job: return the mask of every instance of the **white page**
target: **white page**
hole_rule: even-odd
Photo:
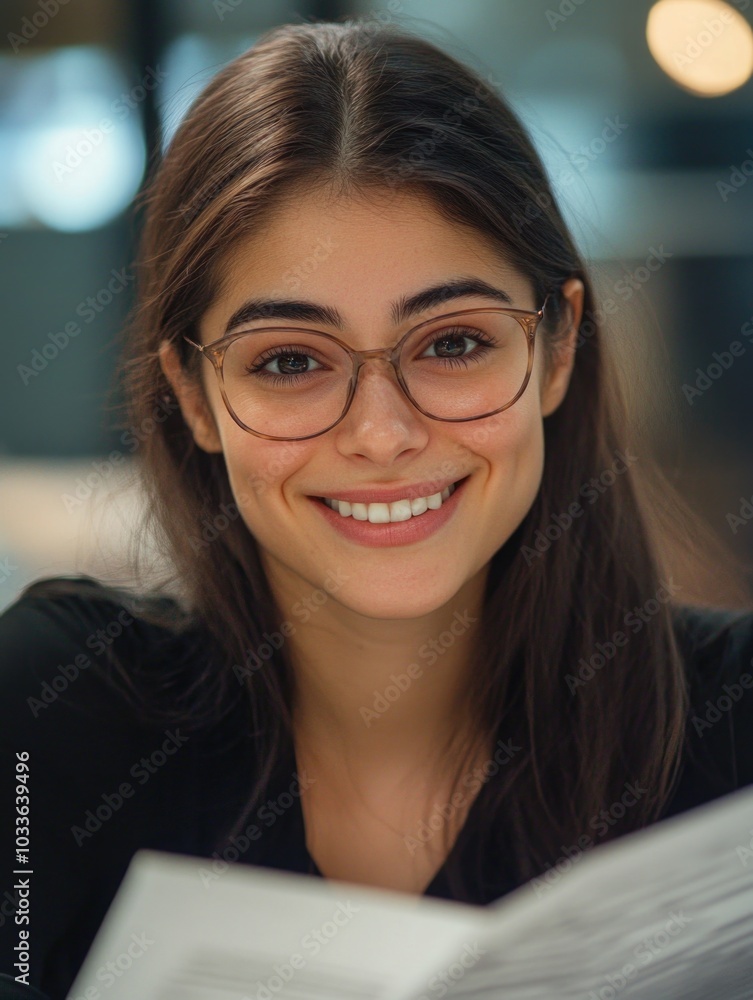
[[[134,855],[124,879],[68,996],[73,1000],[291,1000],[354,1000],[391,997],[425,965],[440,967],[467,943],[478,942],[484,908],[470,906],[236,863],[205,886],[199,872],[210,872],[211,861],[144,849]],[[293,965],[293,955],[300,955],[299,968]],[[108,971],[107,963],[115,963],[113,972]]]
[[[586,852],[550,888],[531,882],[486,908],[490,923],[480,942],[486,954],[456,981],[448,996],[493,1000],[610,1000],[641,997],[645,1000],[751,1000],[753,996],[753,787],[749,787]],[[398,1000],[412,1000],[414,994],[405,992]]]
[[[531,883],[484,909],[236,863],[205,887],[199,876],[212,862],[154,851],[138,851],[69,995],[73,1000],[273,1000],[356,1000],[367,997],[402,1000],[448,996],[495,1000],[610,1000],[639,997],[649,1000],[752,1000],[753,990],[753,786],[585,853],[555,884],[536,893]],[[128,955],[129,942],[143,933],[151,943],[136,958]],[[107,962],[128,967],[110,983]],[[320,932],[323,943],[315,950],[312,930]],[[291,963],[294,953],[304,961],[299,969]]]

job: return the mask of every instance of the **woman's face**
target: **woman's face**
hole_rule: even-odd
[[[531,379],[519,401],[498,415],[456,424],[427,418],[407,400],[387,363],[369,361],[361,371],[355,396],[345,419],[322,435],[302,441],[269,441],[245,432],[227,413],[210,363],[202,361],[203,386],[210,413],[206,413],[200,394],[181,383],[172,351],[162,351],[163,365],[201,448],[222,452],[241,517],[256,540],[282,614],[289,614],[295,602],[321,589],[350,610],[372,618],[416,618],[442,607],[482,571],[523,520],[539,489],[544,462],[543,419],[559,405],[567,388],[573,353],[565,351],[546,380],[539,330]],[[399,192],[373,197],[339,199],[308,189],[287,200],[264,229],[229,253],[222,269],[222,289],[198,324],[202,344],[220,339],[231,316],[250,299],[282,299],[312,303],[338,313],[345,326],[275,319],[278,326],[320,328],[359,350],[389,347],[418,322],[453,311],[504,304],[481,293],[448,298],[395,324],[392,308],[420,292],[460,277],[478,279],[506,292],[515,308],[538,309],[529,281],[505,262],[481,235],[446,221],[427,200],[414,193]],[[430,493],[466,478],[447,508],[431,509],[392,526],[347,518],[314,499],[396,487],[398,496],[416,497],[412,484],[431,483]],[[572,331],[578,330],[583,285],[574,278],[563,289],[574,306]],[[263,318],[238,325],[239,331],[271,324]],[[399,533],[420,528],[420,537],[400,537]],[[360,535],[345,534],[339,524],[345,522]]]

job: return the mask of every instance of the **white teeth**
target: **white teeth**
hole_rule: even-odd
[[[389,503],[376,502],[367,504],[324,498],[326,505],[344,517],[351,516],[357,520],[379,524],[404,521],[424,513],[428,509],[438,510],[444,501],[448,499],[457,487],[453,484],[441,491],[426,497],[411,499],[403,499]]]
[[[389,523],[390,519],[390,513],[389,504],[376,502],[367,504],[368,516],[368,520],[372,523]]]
[[[391,521],[402,521],[410,519],[412,515],[411,502],[406,499],[393,502],[389,504],[390,518]]]

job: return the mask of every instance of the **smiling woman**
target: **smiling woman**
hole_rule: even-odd
[[[54,991],[69,983],[135,849],[151,846],[485,905],[539,874],[585,838],[591,847],[753,781],[752,702],[744,671],[753,656],[753,611],[746,595],[736,611],[678,602],[673,553],[698,549],[708,534],[660,473],[630,424],[588,272],[562,220],[539,157],[508,104],[473,72],[430,44],[397,30],[351,22],[286,26],[271,32],[218,73],[193,106],[150,181],[138,270],[139,302],[130,325],[124,367],[128,426],[140,426],[162,400],[175,404],[138,450],[152,528],[170,561],[180,602],[158,592],[133,594],[89,580],[39,580],[0,619],[0,643],[15,666],[3,683],[3,737],[46,757],[65,739],[68,786],[40,785],[35,816],[39,827],[76,823],[171,726],[188,742],[122,808],[122,813],[65,869],[51,839],[37,864],[51,908],[34,957],[36,984]],[[25,701],[124,607],[134,623],[66,687],[71,713],[58,702],[32,726]],[[726,682],[744,691],[711,737],[688,723],[715,703]],[[93,721],[82,744],[69,741],[82,706]]]

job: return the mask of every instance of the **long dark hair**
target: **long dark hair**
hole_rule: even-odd
[[[542,872],[563,849],[594,829],[591,819],[620,799],[631,781],[648,791],[593,839],[598,843],[657,819],[673,790],[683,750],[688,702],[686,676],[674,630],[673,601],[656,596],[671,583],[674,555],[712,537],[660,472],[630,426],[624,392],[601,325],[592,283],[565,224],[538,154],[519,120],[492,85],[431,43],[398,28],[352,21],[279,26],[222,69],[196,100],[142,194],[145,222],[137,269],[138,301],[127,334],[123,373],[128,407],[122,426],[151,426],[137,452],[146,493],[148,532],[168,557],[181,592],[182,625],[173,613],[173,629],[200,626],[213,648],[163,710],[191,728],[215,722],[243,698],[256,759],[245,807],[218,847],[243,828],[292,738],[291,707],[294,679],[284,645],[239,685],[237,668],[279,625],[279,615],[261,564],[256,540],[239,517],[228,516],[211,544],[197,544],[204,527],[235,502],[222,456],[198,449],[159,365],[158,350],[164,339],[176,343],[187,377],[198,379],[201,360],[183,341],[213,299],[228,248],[257,229],[295,183],[323,181],[344,192],[409,188],[428,197],[445,218],[489,237],[531,282],[537,302],[556,289],[573,276],[585,285],[584,311],[570,386],[563,403],[545,421],[545,465],[541,487],[521,525],[492,559],[479,638],[479,658],[470,674],[468,696],[481,746],[500,739],[521,748],[485,787],[483,828],[491,846],[505,844],[520,881]],[[637,456],[567,528],[565,516],[587,482],[612,468],[618,453]],[[594,670],[585,685],[572,681],[607,642],[613,647],[608,670]],[[563,325],[553,322],[541,330],[541,348],[550,359]],[[639,629],[626,629],[626,617],[654,600]],[[458,780],[469,756],[456,757]],[[459,873],[450,871],[461,897]]]

